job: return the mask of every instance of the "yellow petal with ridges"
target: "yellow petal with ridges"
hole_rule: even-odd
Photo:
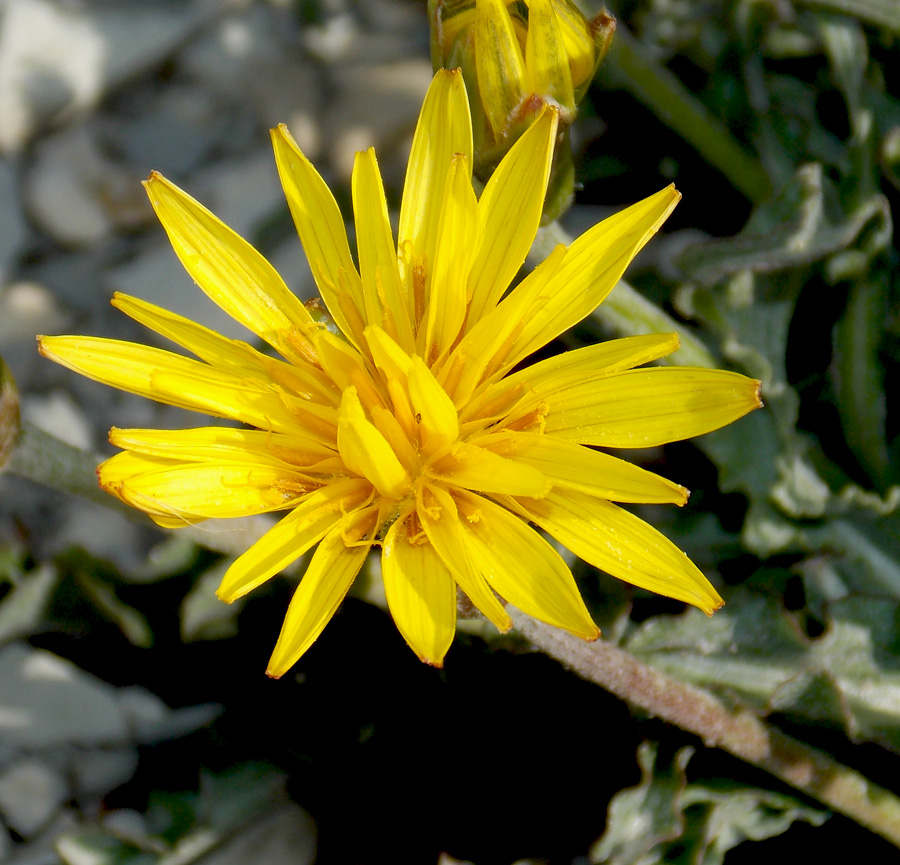
[[[215,366],[248,371],[253,375],[269,377],[290,388],[296,393],[321,402],[334,404],[337,396],[334,383],[330,381],[320,368],[298,357],[289,364],[266,355],[244,342],[227,338],[189,319],[140,299],[116,292],[111,302],[113,306],[140,323],[191,352],[204,361]]]
[[[43,337],[39,338],[39,348],[43,355],[91,379],[162,403],[208,414],[238,420],[253,426],[287,432],[297,430],[297,417],[288,410],[280,396],[265,380],[218,369],[197,361],[159,349],[138,344],[102,338],[73,336]]]
[[[454,637],[457,608],[457,593],[455,580],[430,543],[410,543],[406,517],[393,523],[384,540],[382,555],[382,574],[388,607],[400,633],[419,658],[426,663],[440,668]]]
[[[471,262],[478,240],[478,204],[471,180],[471,167],[459,153],[452,157],[443,198],[443,208],[439,225],[431,278],[426,281],[426,303],[424,327],[419,328],[418,351],[430,364],[448,352],[456,340],[466,315],[466,284]]]
[[[407,286],[412,286],[413,278],[409,270],[409,255],[414,251],[423,257],[427,268],[433,263],[448,171],[454,153],[461,153],[471,168],[473,151],[471,120],[463,77],[458,69],[437,71],[425,98],[416,128],[407,167],[400,212],[398,236],[398,254],[401,264],[401,276]]]
[[[297,145],[286,126],[281,123],[271,134],[277,168],[293,220],[319,291],[332,317],[346,337],[359,347],[362,331],[358,323],[365,320],[365,306],[362,294],[362,285],[351,256],[343,218],[330,189]],[[346,282],[342,286],[342,272]]]
[[[365,335],[367,346],[377,368],[383,373],[386,383],[392,380],[398,380],[405,383],[411,364],[411,356],[388,334],[380,327],[371,325],[366,328]]]
[[[417,506],[417,515],[429,541],[469,600],[503,633],[512,628],[512,621],[502,605],[493,594],[485,579],[472,563],[456,506],[449,492],[434,485],[426,485],[418,491]]]
[[[352,195],[360,271],[368,323],[382,327],[409,353],[415,348],[412,326],[412,310],[400,279],[397,257],[381,178],[374,149],[356,153],[352,176]]]
[[[587,494],[618,502],[643,503],[673,503],[681,506],[687,501],[688,492],[684,487],[626,461],[572,442],[561,440],[552,435],[522,432],[488,434],[474,439],[473,443],[491,450],[517,463],[535,468],[556,487],[579,490]]]
[[[545,418],[545,432],[569,441],[608,447],[635,448],[648,447],[698,436],[720,428],[761,406],[758,381],[730,371],[682,367],[659,367],[626,371],[563,389],[547,399],[549,410]]]
[[[97,469],[100,487],[135,508],[178,516],[210,518],[232,518],[287,508],[320,484],[285,465],[276,465],[266,460],[254,461],[252,454],[236,455],[231,462],[182,462],[123,451],[103,462]]]
[[[277,678],[284,674],[314,642],[337,610],[365,561],[370,545],[346,547],[342,535],[342,529],[340,525],[330,531],[319,544],[290,604],[277,642],[267,668],[267,675]]]
[[[709,615],[723,605],[722,599],[706,578],[684,553],[656,530],[634,515],[607,501],[571,489],[560,492],[553,491],[542,499],[519,499],[511,503],[513,509],[517,503],[522,514],[535,522],[580,558],[611,575],[640,587],[697,606]]]
[[[285,434],[266,431],[216,427],[170,430],[146,429],[122,429],[114,427],[109,432],[109,442],[117,447],[150,456],[194,462],[232,460],[241,455],[249,455],[253,460],[332,472],[339,470],[340,464],[337,452],[312,438],[296,434]]]
[[[569,60],[552,0],[529,0],[528,30],[525,53],[526,90],[554,100],[563,107],[572,111],[575,107],[575,96]]]
[[[427,476],[454,486],[482,492],[540,497],[550,489],[550,481],[535,468],[497,455],[491,451],[460,440],[453,445],[448,454],[441,459],[427,465],[423,471]]]
[[[522,320],[522,330],[502,362],[503,368],[510,368],[583,319],[599,305],[614,287],[633,258],[658,229],[681,198],[674,186],[669,187],[604,220],[572,243],[559,267],[542,285],[536,280],[526,289],[531,302]],[[519,308],[510,302],[525,286],[524,282],[498,308],[498,312],[507,302],[517,314]]]
[[[499,595],[527,614],[554,626],[561,627],[585,639],[596,639],[600,633],[587,610],[569,568],[548,542],[520,518],[492,501],[470,493],[459,493],[459,505],[465,516],[461,521],[466,542],[473,563]]]
[[[549,175],[558,122],[558,111],[546,106],[537,119],[509,150],[487,183],[478,204],[480,242],[469,276],[467,292],[470,299],[469,329],[497,304],[524,262],[539,227]]]
[[[279,522],[229,567],[217,591],[217,596],[222,600],[230,603],[249,592],[289,565],[306,552],[340,522],[343,513],[364,505],[372,496],[371,484],[362,479],[350,478],[336,481],[308,495],[293,508],[290,513]]]
[[[537,283],[543,286],[560,265],[568,251],[560,244],[502,303],[476,323],[455,348],[444,363],[438,365],[437,376],[458,408],[463,409],[478,386],[494,372],[523,328],[526,314],[532,303],[532,298],[527,286]]]
[[[376,488],[381,495],[395,499],[401,498],[410,490],[410,478],[384,436],[366,417],[355,387],[350,386],[344,390],[338,424],[337,441],[341,456],[348,469],[368,479]]]
[[[463,423],[475,418],[501,417],[518,401],[518,411],[530,410],[548,396],[557,392],[563,387],[589,381],[664,357],[679,348],[678,334],[651,334],[612,340],[568,351],[536,363],[492,383],[487,381],[459,414]]]
[[[487,117],[496,139],[500,140],[507,130],[513,114],[527,93],[524,61],[512,21],[503,0],[477,0],[475,29],[476,63],[479,91]]]
[[[174,250],[189,274],[205,293],[227,313],[289,358],[303,357],[304,353],[297,350],[298,338],[308,337],[315,327],[308,312],[265,258],[197,201],[154,171],[145,185],[151,203],[168,235]]]
[[[459,436],[458,416],[455,407],[428,367],[419,356],[414,356],[408,376],[408,390],[422,442],[423,455],[430,458],[435,458],[447,452]]]

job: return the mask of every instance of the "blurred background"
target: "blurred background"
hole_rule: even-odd
[[[893,861],[894,847],[762,773],[630,708],[509,636],[468,621],[440,672],[416,661],[364,580],[303,660],[280,682],[263,675],[296,575],[277,579],[231,607],[213,598],[227,561],[182,536],[8,474],[0,477],[0,861],[32,865],[436,862],[440,861],[732,865],[795,852],[832,861],[837,838],[862,861]],[[576,564],[576,573],[604,634],[649,663],[746,706],[888,788],[900,793],[900,518],[900,410],[900,293],[892,219],[900,190],[900,7],[891,0],[609,0],[620,29],[571,133],[580,188],[564,224],[573,234],[674,180],[685,198],[627,278],[708,348],[719,364],[762,379],[767,408],[716,434],[632,457],[694,491],[686,508],[643,507],[638,511],[688,552],[728,601],[712,620]],[[265,253],[301,299],[316,293],[278,183],[266,130],[283,121],[328,182],[347,215],[353,152],[375,145],[392,208],[398,204],[412,130],[432,73],[425,0],[0,0],[0,352],[16,380],[24,419],[83,449],[109,455],[108,427],[194,425],[197,418],[97,385],[38,357],[35,333],[79,333],[154,341],[108,304],[114,290],[143,297],[239,339],[248,336],[190,283],[156,222],[139,182],[156,169],[184,188]],[[621,334],[597,315],[563,337],[558,349]]]

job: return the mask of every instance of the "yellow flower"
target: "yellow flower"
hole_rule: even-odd
[[[117,294],[112,305],[195,355],[197,359],[140,344],[80,336],[40,337],[41,353],[88,377],[158,401],[241,422],[248,428],[203,427],[183,430],[112,429],[109,440],[123,450],[98,467],[101,486],[169,528],[211,518],[284,510],[288,514],[229,567],[217,594],[230,602],[255,588],[313,547],[317,547],[290,605],[267,672],[279,677],[306,651],[333,615],[373,547],[379,544],[387,601],[400,632],[422,661],[440,666],[454,636],[458,588],[502,632],[512,623],[498,596],[540,619],[590,640],[599,636],[562,557],[529,523],[535,523],[591,564],[627,581],[713,611],[722,601],[697,568],[659,532],[612,502],[685,502],[688,493],[679,485],[591,447],[647,447],[717,429],[758,406],[758,383],[732,372],[682,368],[633,368],[672,352],[679,343],[674,334],[633,337],[582,348],[522,367],[522,361],[595,309],[680,198],[672,186],[595,226],[566,249],[561,246],[504,297],[537,232],[557,124],[557,111],[548,107],[505,158],[478,200],[471,182],[472,132],[463,79],[459,72],[439,72],[426,97],[410,156],[395,247],[374,151],[357,154],[352,186],[359,268],[354,263],[337,203],[283,126],[272,132],[276,162],[296,226],[335,329],[316,320],[260,254],[189,196],[155,173],[147,183],[149,196],[185,269],[211,298],[281,355],[280,359],[143,301]]]
[[[607,51],[615,28],[615,20],[605,11],[590,22],[570,0],[429,0],[432,58],[435,69],[461,67],[466,79],[474,122],[476,174],[484,180],[510,146],[534,120],[546,104],[556,105],[560,112],[560,132],[567,130],[598,66]]]

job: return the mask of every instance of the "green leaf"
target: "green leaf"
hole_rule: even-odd
[[[76,581],[85,594],[102,614],[117,625],[125,636],[133,645],[143,648],[150,648],[154,641],[153,632],[144,616],[134,608],[119,599],[113,587],[105,581],[88,573],[82,572],[76,575]]]
[[[804,806],[790,797],[763,790],[728,783],[688,784],[685,769],[694,749],[680,749],[668,770],[656,768],[656,745],[644,741],[637,752],[642,776],[640,784],[617,794],[610,804],[606,832],[590,851],[590,862],[605,865],[722,865],[726,853],[746,840],[761,840],[781,835],[794,821],[802,820],[818,826],[829,816],[824,812]]]
[[[800,166],[792,180],[775,198],[758,208],[742,232],[734,238],[711,240],[687,247],[678,259],[678,265],[690,279],[704,285],[711,285],[730,275],[747,270],[759,273],[770,273],[815,262],[851,246],[870,222],[890,225],[890,207],[882,196],[874,194],[847,213],[836,204],[836,192],[824,176],[821,162]]]
[[[817,9],[822,9],[858,18],[862,21],[889,29],[900,35],[900,7],[895,0],[798,0],[798,4]]]
[[[22,571],[20,557],[15,550],[7,548],[2,551],[3,557],[6,561],[0,562],[0,579],[4,579],[12,584],[12,588],[0,602],[0,645],[18,637],[29,636],[37,630],[43,620],[59,581],[59,576],[56,568],[49,564],[43,564],[30,571]]]
[[[655,744],[644,742],[639,747],[637,756],[642,777],[638,786],[621,791],[612,800],[609,807],[606,830],[603,836],[590,850],[591,862],[607,865],[652,865],[663,860],[661,847],[668,842],[678,839],[684,828],[679,801],[686,787],[685,767],[693,753],[692,748],[683,748],[676,755],[669,772],[655,772],[657,752]]]
[[[883,319],[886,302],[885,286],[876,281],[856,283],[852,288],[846,309],[834,332],[834,358],[832,373],[838,395],[837,406],[842,418],[847,443],[869,476],[878,487],[888,480],[889,459],[886,432],[887,407],[884,386],[884,370],[879,358],[883,332]]]

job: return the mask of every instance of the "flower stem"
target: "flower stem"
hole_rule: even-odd
[[[590,317],[619,334],[632,336],[641,334],[678,332],[681,343],[680,349],[666,360],[682,365],[715,368],[718,363],[703,342],[686,330],[683,324],[678,322],[622,279]],[[572,239],[557,221],[540,228],[528,258],[536,262],[545,259],[558,244],[571,245]]]
[[[709,693],[664,674],[625,651],[603,640],[588,643],[561,630],[538,622],[508,606],[515,627],[539,649],[574,670],[577,674],[651,714],[699,736],[707,747],[718,747],[768,772],[797,789],[845,815],[900,847],[900,799],[824,753],[796,740],[763,721],[747,710],[730,708]]]
[[[651,54],[623,25],[619,24],[603,69],[652,111],[654,115],[693,146],[704,160],[720,171],[732,185],[755,204],[765,200],[771,192],[771,184],[760,162],[744,150],[715,116],[667,69],[652,58]]]

